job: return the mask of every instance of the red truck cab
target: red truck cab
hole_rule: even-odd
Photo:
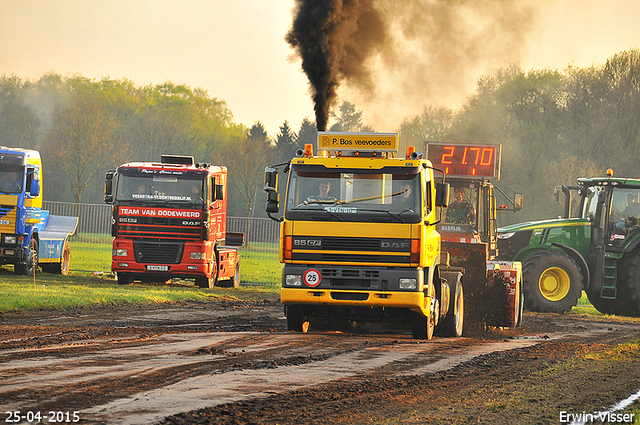
[[[121,165],[114,171],[109,171],[105,177],[105,202],[112,205],[112,234],[113,238],[112,271],[116,273],[119,284],[129,284],[135,280],[159,282],[174,278],[193,279],[198,287],[209,288],[216,286],[237,287],[239,283],[240,263],[237,248],[244,243],[244,233],[229,233],[226,229],[227,207],[227,167],[207,164],[196,164],[191,156],[163,155],[161,162],[132,162]]]

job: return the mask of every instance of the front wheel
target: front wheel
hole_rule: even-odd
[[[285,308],[288,330],[290,331],[306,333],[309,329],[309,320],[304,306],[300,305],[286,305]]]
[[[221,280],[216,283],[216,285],[220,287],[233,288],[237,288],[239,287],[240,279],[240,261],[238,260],[235,264],[235,269],[234,274],[230,279],[226,280]]]
[[[562,251],[554,250],[543,250],[533,254],[526,259],[523,264],[523,275],[525,302],[525,307],[532,311],[561,313],[569,311],[576,305],[582,291],[582,274],[578,265],[571,257]]]
[[[429,282],[426,293],[426,298],[430,300],[430,311],[428,316],[426,317],[420,312],[411,311],[411,315],[412,335],[414,339],[425,339],[430,340],[433,336],[436,324],[436,318],[439,314],[439,309],[437,306],[435,288],[434,284]]]
[[[118,272],[117,275],[117,280],[119,285],[129,285],[129,284],[132,280],[129,274],[128,273],[124,273]]]
[[[33,275],[38,267],[38,241],[32,236],[29,243],[25,258],[23,263],[15,264],[14,270],[16,274],[21,275]]]
[[[213,277],[209,278],[206,276],[199,276],[195,278],[195,283],[199,288],[206,289],[212,289],[216,286],[217,282],[216,276],[211,276]]]

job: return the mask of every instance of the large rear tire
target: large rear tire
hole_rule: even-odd
[[[618,289],[618,299],[624,300],[625,307],[628,307],[622,311],[614,314],[629,316],[640,316],[640,254],[637,250],[624,256],[622,263],[622,272],[620,276],[620,281]]]
[[[561,313],[569,311],[576,305],[582,291],[582,274],[578,265],[571,257],[562,251],[554,250],[543,250],[534,253],[523,262],[523,289],[525,297],[525,307],[532,311]]]
[[[589,301],[600,313],[608,315],[630,316],[634,316],[633,311],[624,302],[619,299],[605,299],[601,297],[601,291],[599,290],[589,290],[585,291]]]

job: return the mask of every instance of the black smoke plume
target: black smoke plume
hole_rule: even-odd
[[[316,118],[316,124],[319,131],[326,130],[330,110],[337,98],[337,90],[344,78],[360,88],[373,87],[365,62],[376,46],[382,44],[385,38],[385,30],[382,18],[373,5],[373,0],[296,0],[293,24],[285,39],[302,59],[302,67],[309,80]]]

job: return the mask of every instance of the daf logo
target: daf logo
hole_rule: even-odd
[[[410,243],[408,242],[382,242],[380,247],[388,249],[390,248],[395,249],[406,249],[410,247]]]

